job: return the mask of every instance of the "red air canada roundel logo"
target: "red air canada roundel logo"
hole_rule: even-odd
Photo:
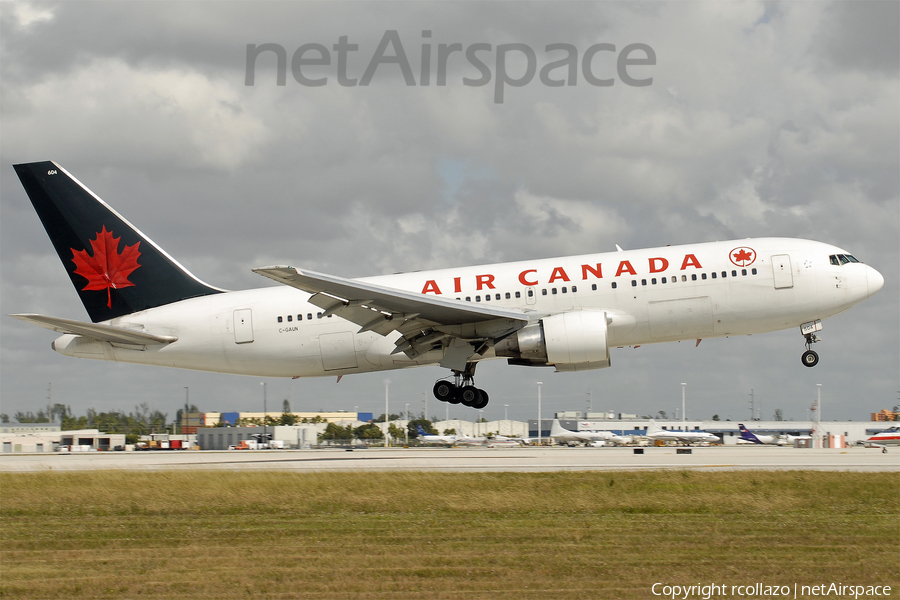
[[[85,250],[78,251],[71,247],[74,262],[76,266],[75,274],[81,275],[87,279],[89,283],[81,290],[106,290],[108,298],[107,306],[111,309],[111,289],[118,289],[136,285],[128,280],[128,276],[140,266],[137,261],[140,254],[138,250],[139,242],[131,246],[125,246],[122,252],[118,253],[118,248],[121,237],[115,239],[112,232],[106,230],[104,225],[95,240],[90,240],[92,248],[92,256]]]
[[[756,260],[757,254],[752,248],[746,247],[739,247],[734,249],[730,252],[729,257],[732,263],[737,266],[744,267],[748,266]]]

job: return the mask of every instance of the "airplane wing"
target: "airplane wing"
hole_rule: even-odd
[[[491,307],[425,295],[285,266],[272,266],[253,269],[256,273],[311,294],[309,302],[324,309],[324,315],[337,315],[360,326],[359,332],[372,331],[384,336],[396,330],[401,334],[395,352],[403,352],[413,358],[447,341],[449,358],[442,364],[451,368],[464,367],[466,360],[474,354],[481,354],[494,342],[520,329],[529,323],[529,316],[523,311]],[[454,338],[467,343],[453,344]]]
[[[12,314],[11,317],[27,322],[61,333],[88,337],[116,344],[142,345],[151,344],[167,344],[177,341],[178,338],[174,336],[156,335],[140,331],[93,323],[87,323],[66,319],[34,314]]]

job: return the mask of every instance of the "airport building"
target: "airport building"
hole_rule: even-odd
[[[0,432],[0,443],[3,453],[41,453],[56,452],[63,448],[73,451],[111,450],[125,448],[125,434],[115,434],[103,433],[95,429],[74,430],[60,431],[60,426],[44,423],[33,423],[33,424],[3,424],[6,430],[8,425],[11,432]],[[30,428],[14,427],[13,425],[34,425]]]

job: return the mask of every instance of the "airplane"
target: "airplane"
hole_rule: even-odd
[[[582,443],[586,445],[592,445],[602,441],[604,446],[608,440],[617,443],[626,443],[625,438],[617,435],[610,431],[573,431],[563,428],[558,419],[554,419],[550,433],[550,437],[555,439],[560,443],[571,445]]]
[[[64,334],[51,343],[54,350],[66,356],[264,377],[337,376],[436,364],[451,371],[435,383],[431,392],[442,401],[482,410],[489,402],[488,392],[475,386],[475,368],[481,360],[506,359],[510,365],[552,367],[559,373],[610,367],[611,348],[762,333],[798,327],[807,347],[800,360],[809,368],[819,363],[818,354],[811,349],[825,318],[844,312],[882,288],[883,276],[839,247],[819,242],[787,238],[761,238],[703,243],[572,256],[351,279],[280,265],[252,269],[280,286],[229,292],[201,281],[57,163],[48,161],[13,165],[92,322],[32,314],[10,316]]]
[[[645,437],[653,440],[674,441],[690,443],[705,442],[715,443],[722,441],[719,437],[713,434],[701,431],[677,430],[664,430],[657,425],[653,419],[650,419]]]
[[[767,444],[778,444],[780,437],[772,435],[755,434],[749,431],[743,424],[739,423],[740,437],[739,439],[749,443],[766,445]]]
[[[429,443],[453,445],[457,443],[457,437],[453,435],[437,435],[426,432],[422,426],[419,424],[416,426],[419,440],[425,443]]]
[[[741,435],[738,441],[742,441],[746,443],[769,445],[791,445],[797,440],[812,439],[807,435],[799,435],[795,436],[789,434],[776,436],[772,435],[755,434],[747,429],[743,424],[738,423]]]
[[[893,426],[872,436],[865,441],[865,446],[878,447],[882,448],[882,452],[887,452],[886,446],[891,445],[900,445],[900,426]]]

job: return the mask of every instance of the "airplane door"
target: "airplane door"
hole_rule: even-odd
[[[254,341],[253,334],[251,309],[241,309],[234,311],[234,335],[236,344],[249,343]]]
[[[536,292],[534,287],[526,287],[526,303],[529,305],[534,305],[536,302]]]
[[[771,258],[773,267],[774,283],[775,289],[793,288],[793,281],[791,269],[791,263],[789,255],[773,255]]]

